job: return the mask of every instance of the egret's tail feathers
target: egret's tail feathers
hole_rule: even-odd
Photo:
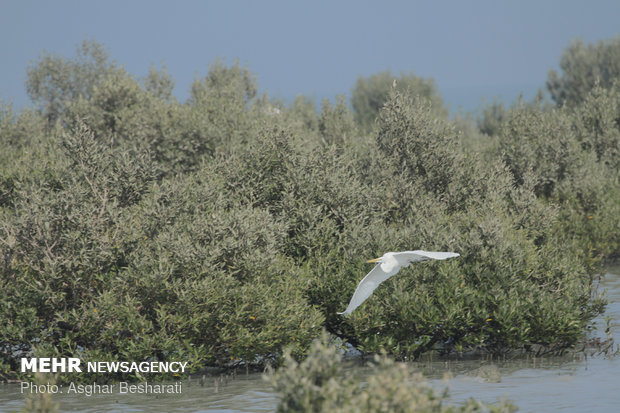
[[[338,315],[342,315],[347,316],[351,313],[349,312],[347,312],[346,310],[342,312],[337,312]]]

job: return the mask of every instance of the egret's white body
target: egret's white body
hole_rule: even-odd
[[[440,260],[444,260],[448,258],[458,257],[459,253],[449,252],[429,252],[421,250],[414,251],[394,252],[387,252],[381,257],[367,262],[377,262],[377,264],[362,280],[357,287],[346,310],[338,314],[348,315],[364,302],[380,284],[398,273],[401,268],[405,267],[414,262],[424,261],[433,259]]]

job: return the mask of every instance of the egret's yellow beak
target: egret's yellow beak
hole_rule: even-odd
[[[367,260],[367,263],[375,263],[380,261],[382,259],[380,258],[374,258],[376,259]]]

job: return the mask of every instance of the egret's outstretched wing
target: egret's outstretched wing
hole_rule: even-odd
[[[364,302],[382,282],[397,274],[401,268],[409,266],[410,263],[429,260],[433,259],[438,260],[444,260],[449,258],[458,257],[459,253],[447,252],[429,252],[421,250],[414,251],[392,252],[386,253],[382,258],[369,261],[375,263],[378,259],[380,263],[373,268],[358,285],[346,310],[338,314],[348,315]]]
[[[345,311],[337,314],[348,315],[364,302],[382,282],[388,279],[397,273],[400,268],[395,269],[394,271],[388,272],[383,271],[380,264],[378,264],[366,275],[358,285]]]
[[[403,264],[406,262],[411,263],[415,262],[428,260],[432,259],[439,260],[444,260],[450,258],[458,257],[460,254],[452,252],[437,252],[418,250],[413,251],[409,251],[397,252],[393,254],[398,261]]]

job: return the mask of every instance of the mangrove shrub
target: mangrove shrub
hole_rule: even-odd
[[[165,70],[152,69],[144,79],[137,79],[108,58],[100,45],[85,42],[75,60],[46,54],[29,69],[28,89],[36,107],[16,113],[9,104],[0,108],[0,292],[0,351],[3,371],[17,369],[19,358],[27,355],[74,356],[87,360],[188,360],[193,371],[205,365],[230,367],[280,361],[286,349],[300,360],[324,328],[368,353],[387,352],[403,359],[431,351],[454,352],[477,350],[503,354],[515,350],[560,351],[576,343],[604,303],[594,293],[594,281],[602,259],[619,253],[618,88],[594,88],[579,106],[552,109],[532,103],[499,110],[484,132],[494,136],[473,146],[463,145],[462,123],[449,121],[433,83],[407,74],[394,81],[388,71],[357,83],[350,111],[343,97],[316,105],[303,95],[289,105],[259,94],[256,80],[247,68],[216,62],[192,84],[189,99],[180,103],[172,94],[174,83]],[[339,316],[362,277],[371,269],[364,261],[387,252],[414,249],[460,252],[459,259],[413,265],[385,283],[347,319]],[[347,398],[366,397],[347,384],[342,390]],[[424,390],[419,394],[422,405],[437,398]],[[414,381],[398,366],[385,370]],[[326,404],[343,398],[339,389]]]

